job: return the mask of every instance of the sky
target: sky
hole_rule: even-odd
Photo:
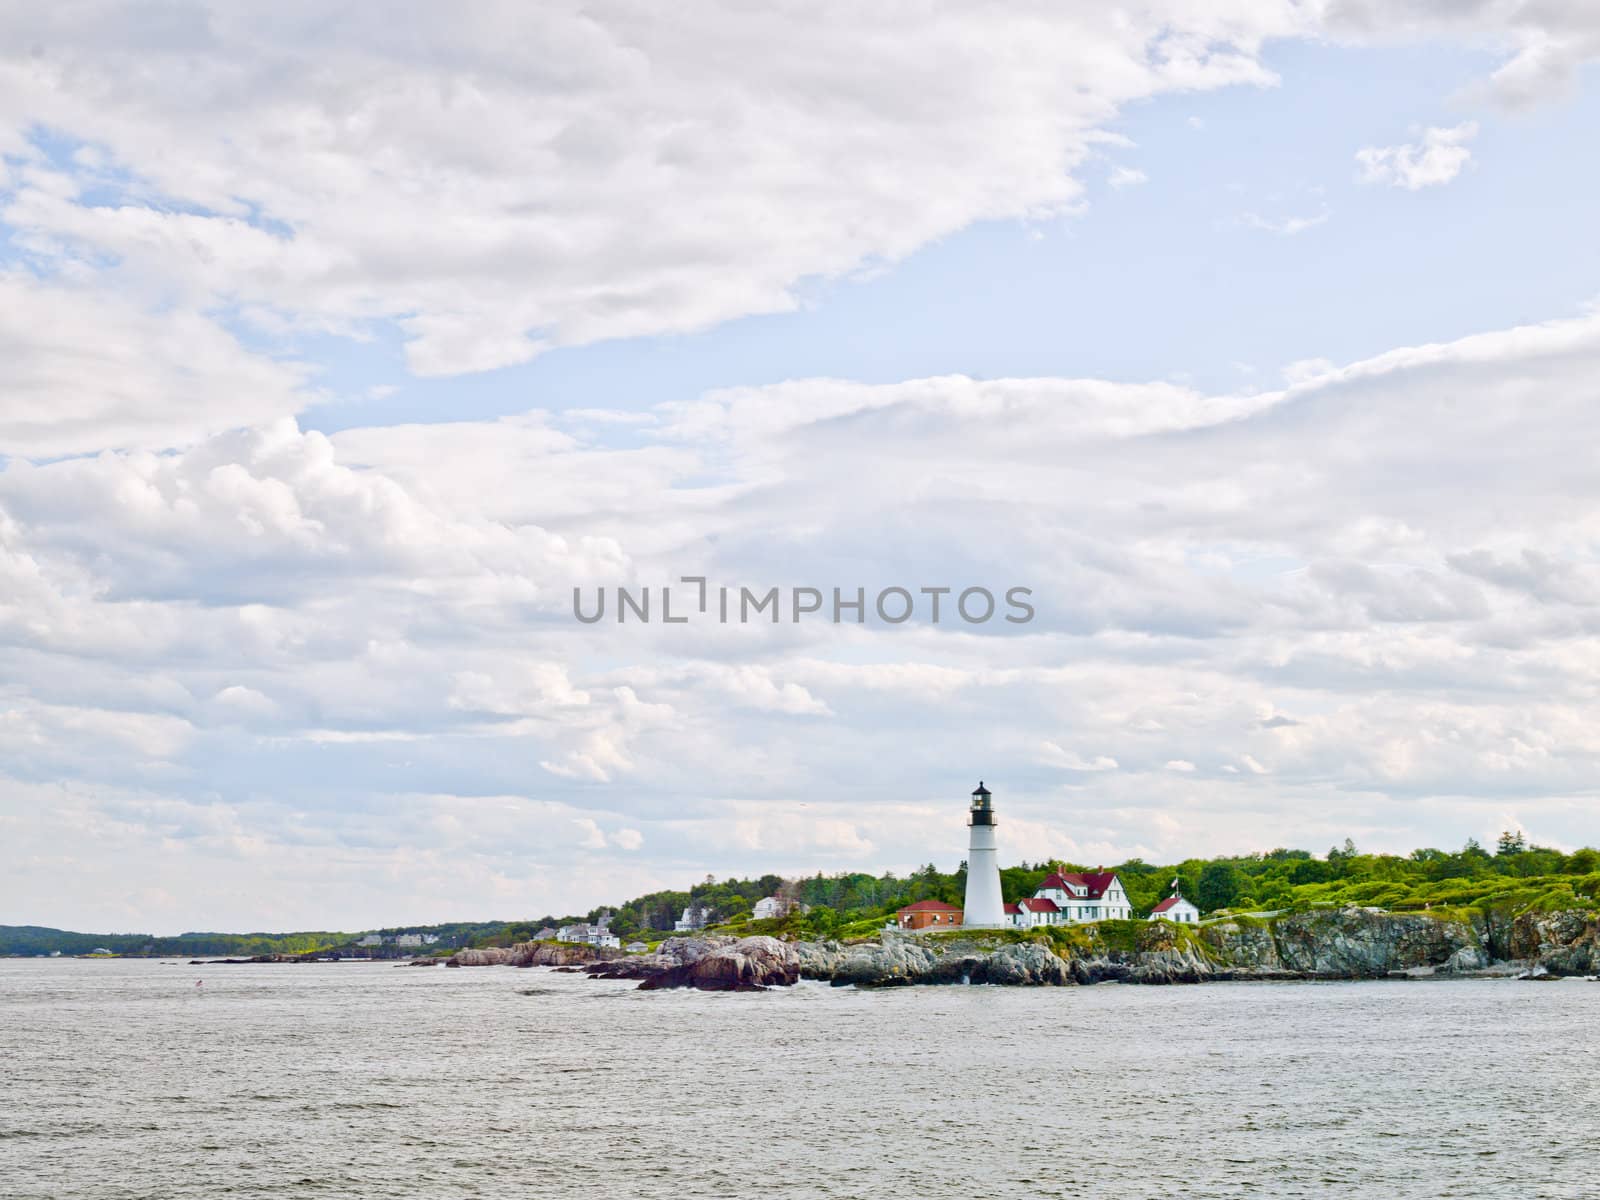
[[[1576,0],[1221,0],[1107,4],[723,4],[58,4],[0,11],[0,920],[107,932],[368,927],[571,913],[705,877],[956,866],[968,793],[981,777],[994,792],[1003,859],[1095,864],[1338,844],[1398,853],[1521,829],[1541,845],[1594,844],[1600,609],[1600,158],[1600,12]],[[781,620],[717,621],[682,578],[781,596]],[[791,615],[802,588],[867,595],[866,620]],[[1001,598],[993,621],[965,622],[948,607],[968,587]],[[616,621],[616,588],[654,595],[653,621]],[[880,619],[872,598],[893,587],[912,595],[911,620]],[[573,592],[612,601],[602,622],[575,620]],[[1007,589],[1027,588],[1032,620],[1005,622]],[[921,589],[952,588],[938,622]]]

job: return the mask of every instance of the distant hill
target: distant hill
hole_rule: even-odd
[[[0,954],[15,955],[46,955],[56,950],[65,955],[84,954],[99,948],[110,949],[119,953],[132,952],[153,939],[148,934],[85,934],[38,926],[16,926],[0,925]]]
[[[236,934],[212,933],[187,933],[174,937],[156,937],[147,933],[102,934],[76,932],[46,927],[0,925],[0,955],[44,956],[56,951],[65,956],[85,954],[97,949],[108,949],[118,954],[143,955],[244,956],[269,953],[302,953],[341,945],[351,940],[351,935],[337,932],[311,932],[280,934],[258,933]]]
[[[264,954],[300,954],[324,952],[352,945],[363,933],[328,931],[224,933],[220,932],[188,932],[175,936],[160,937],[146,933],[85,933],[38,926],[0,925],[0,956],[47,956],[53,952],[68,956],[87,954],[96,949],[108,949],[119,955],[163,957],[246,957]],[[390,936],[404,932],[428,933],[438,938],[435,948],[458,948],[482,940],[505,936],[508,930],[521,932],[522,925],[501,921],[404,926],[368,931]],[[397,947],[382,947],[377,953],[405,953]]]

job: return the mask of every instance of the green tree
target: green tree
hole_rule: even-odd
[[[1522,853],[1527,850],[1526,838],[1521,831],[1506,830],[1501,833],[1498,840],[1496,852],[1497,856],[1507,856]]]
[[[1202,911],[1209,912],[1232,905],[1240,895],[1241,877],[1237,869],[1229,863],[1221,861],[1212,861],[1201,870],[1196,887],[1195,902]]]
[[[1574,852],[1564,860],[1563,868],[1567,873],[1583,875],[1592,873],[1600,869],[1600,853],[1592,848],[1584,848]]]
[[[811,933],[819,937],[825,937],[832,933],[840,924],[839,914],[832,908],[826,905],[816,905],[803,918]]]

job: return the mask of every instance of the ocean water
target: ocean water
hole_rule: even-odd
[[[1236,984],[1176,987],[832,989],[816,983],[757,995],[651,991],[535,968],[422,969],[376,964],[194,966],[137,961],[0,961],[0,1197],[11,1198],[450,1197],[1119,1197],[1600,1197],[1600,984],[1498,981]]]

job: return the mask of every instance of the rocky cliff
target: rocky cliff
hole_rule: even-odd
[[[1202,926],[1199,937],[1214,954],[1216,965],[1237,977],[1264,974],[1330,979],[1383,977],[1394,972],[1430,968],[1452,972],[1484,969],[1490,962],[1471,923],[1416,913],[1386,913],[1357,908],[1346,909],[1292,914],[1267,922],[1238,919]]]
[[[1545,968],[1552,974],[1567,975],[1600,974],[1600,912],[1568,910],[1552,912],[1521,914],[1511,921],[1506,941],[1507,957]]]
[[[511,965],[580,968],[595,978],[636,980],[644,989],[686,987],[708,990],[751,990],[792,985],[801,977],[866,988],[929,984],[992,984],[1014,986],[1055,986],[1113,981],[1158,984],[1254,979],[1352,979],[1471,973],[1511,959],[1535,972],[1575,976],[1600,971],[1600,914],[1592,912],[1428,914],[1345,908],[1261,918],[1237,917],[1194,928],[1163,923],[1111,922],[1039,933],[1026,939],[1015,933],[964,932],[919,936],[889,931],[867,942],[785,942],[769,937],[702,936],[667,939],[652,954],[632,955],[580,945],[525,943],[506,949],[461,950],[447,966]]]
[[[1534,971],[1579,975],[1600,970],[1600,914],[1580,912],[1528,914],[1502,920],[1500,929],[1486,913],[1462,917],[1349,908],[1258,919],[1240,917],[1193,928],[1158,923],[1076,927],[1051,940],[1017,942],[1014,935],[959,934],[920,938],[887,931],[878,942],[844,945],[828,942],[798,944],[802,976],[845,986],[880,987],[919,983],[1087,984],[1106,981],[1157,984],[1253,979],[1350,979],[1463,974],[1489,969],[1493,963],[1513,959]]]

